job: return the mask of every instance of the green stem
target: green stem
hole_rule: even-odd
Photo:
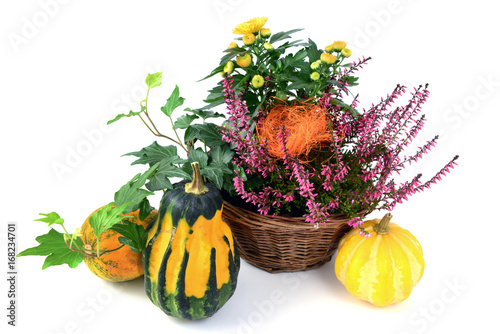
[[[170,115],[169,117],[170,121],[175,134],[178,141],[179,146],[181,146],[184,150],[184,151],[188,152],[188,151],[184,146],[182,143],[182,142],[177,132],[173,121]]]
[[[389,223],[393,216],[391,213],[386,213],[380,222],[374,226],[374,230],[377,234],[382,235],[387,234],[390,232],[390,228]]]
[[[68,247],[71,251],[79,252],[87,256],[94,257],[98,257],[97,251],[77,248],[76,249],[71,247],[71,244],[67,244],[69,243],[65,240],[65,242]],[[99,256],[108,253],[118,250],[125,246],[124,244],[123,244],[118,247],[110,250],[104,250],[101,252],[100,252]]]
[[[204,184],[199,165],[199,163],[195,161],[195,162],[191,163],[191,164],[193,171],[193,178],[192,182],[186,184],[185,187],[185,192],[190,194],[199,195],[197,196],[202,195],[208,192],[209,190]]]

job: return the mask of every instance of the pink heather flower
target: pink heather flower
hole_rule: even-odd
[[[364,210],[370,212],[376,209],[392,210],[396,204],[401,203],[417,192],[423,191],[438,181],[456,165],[457,156],[428,181],[422,184],[419,175],[409,181],[397,185],[393,176],[400,173],[406,166],[423,158],[436,144],[437,136],[418,149],[413,155],[401,157],[402,153],[420,132],[425,123],[425,116],[421,115],[422,107],[429,94],[427,85],[416,87],[410,94],[408,101],[397,106],[395,104],[408,89],[402,85],[397,85],[392,92],[356,116],[339,103],[331,104],[332,98],[341,99],[348,91],[350,79],[370,58],[361,58],[342,68],[330,78],[340,84],[327,86],[317,103],[332,114],[332,140],[323,160],[320,164],[301,163],[286,148],[288,133],[286,128],[277,129],[276,133],[282,144],[283,159],[278,160],[269,158],[266,142],[260,142],[253,130],[264,118],[264,114],[248,110],[244,98],[249,82],[241,84],[238,94],[233,88],[233,79],[226,76],[222,81],[224,97],[227,108],[229,127],[219,129],[223,140],[232,145],[234,154],[232,163],[246,172],[247,176],[260,177],[263,182],[262,188],[252,191],[245,189],[245,181],[237,174],[233,179],[234,188],[241,198],[257,206],[261,214],[275,214],[279,208],[299,202],[306,211],[306,221],[317,226],[328,221],[329,212],[358,212]],[[353,217],[347,224],[355,228],[360,228],[360,233],[365,236],[370,235],[362,228],[363,222],[359,217]],[[276,82],[271,72],[265,79],[265,88],[272,92]],[[356,109],[359,102],[357,94],[349,105]],[[260,111],[266,110],[265,104]]]

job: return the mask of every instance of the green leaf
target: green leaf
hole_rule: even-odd
[[[150,145],[139,150],[141,151],[126,153],[121,156],[135,156],[140,158],[131,163],[132,165],[139,164],[154,164],[161,161],[165,159],[169,159],[173,163],[182,163],[186,161],[182,159],[177,155],[177,147],[173,145],[165,146],[161,146],[155,141]]]
[[[139,206],[139,219],[142,221],[144,221],[154,209],[155,208],[151,206],[149,201],[147,197],[142,200]]]
[[[179,117],[178,117],[174,123],[174,127],[178,129],[186,129],[194,120],[200,118],[196,115],[183,115]]]
[[[39,221],[47,223],[49,227],[54,224],[62,225],[64,223],[64,219],[63,219],[55,212],[48,213],[50,214],[39,213],[39,215],[44,216],[46,217],[37,219],[33,220],[35,221]]]
[[[142,174],[138,174],[134,176],[131,180],[124,185],[115,193],[114,197],[114,201],[117,206],[122,206],[127,204],[124,209],[124,213],[128,213],[136,210],[142,201],[148,196],[155,194],[153,193],[141,188],[146,182],[149,177],[155,170],[160,164],[160,162],[155,163],[149,170]]]
[[[223,171],[219,168],[215,166],[208,166],[200,170],[201,174],[201,175],[206,177],[219,189],[221,189],[223,184],[224,175]]]
[[[198,133],[198,130],[195,129],[191,126],[190,126],[185,130],[184,137],[184,142],[187,143],[195,140]]]
[[[162,72],[158,72],[153,74],[148,74],[145,80],[147,86],[151,89],[161,85],[162,83]]]
[[[197,81],[199,82],[207,79],[215,75],[220,73],[223,69],[225,65],[225,63],[221,63],[220,65],[213,70],[212,71],[212,72],[203,78]]]
[[[244,48],[239,47],[235,47],[227,50],[228,53],[222,57],[220,61],[220,65],[222,65],[222,68],[228,61],[232,59],[236,56],[240,56],[243,55],[248,52],[248,50]]]
[[[290,35],[299,31],[304,30],[302,29],[295,29],[287,31],[283,32],[279,32],[274,34],[270,37],[269,43],[273,44],[274,43],[281,40],[291,38],[291,36]]]
[[[118,241],[123,244],[129,246],[132,251],[136,253],[140,253],[145,247],[147,242],[148,234],[145,230],[143,226],[133,223],[125,219],[119,224],[115,225],[110,229],[122,235],[121,237],[118,237]]]
[[[316,43],[310,39],[308,40],[309,44],[307,48],[307,54],[308,58],[311,63],[316,61],[320,59],[321,53],[318,49]]]
[[[166,160],[161,162],[154,172],[150,175],[150,181],[146,184],[147,190],[154,191],[167,189],[171,189],[173,188],[170,178],[177,177],[183,179],[191,179],[190,175],[180,168],[171,164],[168,160]]]
[[[222,146],[218,146],[209,151],[209,155],[211,162],[212,163],[216,165],[225,165],[231,161],[233,156],[233,153],[226,144]]]
[[[83,254],[79,252],[75,252],[68,248],[64,239],[64,234],[57,231],[51,228],[48,233],[37,237],[35,239],[39,244],[38,246],[27,249],[17,254],[18,257],[23,256],[29,256],[33,255],[38,256],[47,256],[43,264],[42,269],[52,266],[67,264],[70,268],[74,268],[80,264],[83,260]]]
[[[209,89],[209,94],[205,100],[203,101],[208,103],[221,99],[219,98],[223,98],[225,94],[223,90],[223,86],[221,85],[217,85],[219,86],[216,86],[210,90]]]
[[[361,114],[356,110],[351,107],[351,106],[336,98],[332,98],[330,102],[336,105],[340,105],[343,108],[349,110],[354,117],[357,117]]]
[[[194,109],[187,108],[184,110],[192,113],[200,117],[204,120],[208,119],[209,118],[221,118],[219,117],[225,118],[225,115],[220,113],[214,112],[210,110],[206,110],[206,108]]]
[[[121,205],[113,207],[116,204],[112,202],[92,214],[89,220],[89,224],[92,228],[96,236],[98,236],[103,232],[121,221],[126,218],[131,216],[124,216],[123,214],[126,208],[129,204],[128,202]]]
[[[107,124],[108,125],[113,123],[124,117],[131,117],[136,116],[142,113],[143,110],[142,110],[139,112],[135,112],[131,110],[128,114],[121,114],[117,115],[114,119],[108,121]]]
[[[197,132],[195,137],[201,140],[208,146],[218,146],[223,144],[222,136],[216,129],[217,125],[213,123],[205,123],[201,124],[196,124],[189,126],[197,131]]]
[[[189,165],[193,162],[197,162],[199,163],[200,169],[202,169],[206,167],[208,162],[208,154],[201,149],[202,148],[198,148],[193,150],[192,149],[189,153],[188,160]]]
[[[161,111],[166,115],[170,117],[174,110],[178,107],[182,105],[185,99],[179,96],[179,89],[177,85],[176,85],[173,91],[170,96],[167,100],[165,106],[161,107]]]

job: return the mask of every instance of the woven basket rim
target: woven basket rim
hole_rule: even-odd
[[[228,208],[229,210],[242,212],[252,224],[248,224],[243,220],[239,222],[247,225],[251,225],[252,228],[281,228],[293,230],[314,230],[323,228],[336,227],[341,223],[345,223],[350,220],[345,214],[337,213],[328,215],[329,221],[318,226],[305,221],[306,218],[302,216],[298,217],[292,217],[265,215],[254,212],[232,204],[225,200],[224,201],[224,207]],[[362,211],[357,214],[361,217],[366,216],[366,211]]]

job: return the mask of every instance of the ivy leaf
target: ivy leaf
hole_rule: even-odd
[[[150,145],[139,150],[141,151],[126,153],[121,156],[135,156],[140,158],[136,160],[130,165],[141,164],[154,164],[159,162],[165,159],[169,159],[173,163],[182,163],[186,161],[182,159],[177,155],[177,147],[173,145],[165,146],[161,146],[155,141]]]
[[[200,118],[196,115],[183,115],[179,117],[178,117],[174,123],[174,127],[178,129],[185,129],[189,127],[189,126],[194,120]]]
[[[223,167],[222,169],[220,165],[211,165],[207,166],[202,169],[200,169],[201,175],[206,177],[219,189],[221,189],[223,184],[224,176],[225,173]],[[227,168],[227,166],[224,167]],[[229,172],[231,172],[230,169]]]
[[[37,219],[33,220],[35,221],[39,221],[47,223],[49,227],[54,224],[62,225],[64,223],[64,219],[63,219],[55,212],[48,213],[50,214],[39,213],[39,215],[44,216],[46,217]]]
[[[168,160],[164,160],[156,169],[150,176],[150,181],[146,184],[147,190],[154,191],[173,188],[172,184],[169,178],[176,177],[183,179],[190,179],[191,177],[190,175],[180,168],[171,164]]]
[[[27,249],[17,254],[18,257],[23,256],[35,255],[42,256],[47,256],[42,266],[42,269],[52,266],[66,264],[71,268],[77,267],[83,260],[83,254],[79,252],[75,252],[68,248],[64,239],[64,234],[57,231],[52,228],[48,233],[37,237],[35,239],[39,244],[38,246]]]
[[[120,207],[127,204],[124,208],[123,212],[128,213],[136,210],[142,201],[148,196],[155,194],[153,193],[141,188],[146,182],[149,177],[155,170],[159,166],[160,162],[159,162],[154,165],[147,171],[141,175],[140,173],[136,175],[128,182],[124,185],[115,193],[114,198],[115,205]]]
[[[146,108],[142,107],[140,112],[135,112],[131,110],[128,114],[121,114],[117,115],[114,119],[108,121],[107,124],[108,125],[113,123],[124,117],[131,117],[136,116],[142,113],[144,109]]]
[[[173,91],[170,96],[167,100],[165,106],[161,107],[161,111],[166,115],[170,117],[174,110],[178,107],[182,105],[185,99],[179,96],[179,89],[177,85],[176,85]]]
[[[209,155],[212,164],[219,165],[225,165],[231,161],[233,156],[233,153],[226,144],[222,146],[218,146],[209,151]]]
[[[131,222],[125,219],[119,224],[114,225],[111,229],[112,230],[122,235],[123,236],[118,237],[118,241],[123,244],[128,246],[132,251],[136,253],[140,253],[145,247],[147,242],[148,234],[143,226]]]
[[[153,74],[148,74],[145,80],[145,82],[149,89],[151,89],[161,85],[162,83],[162,72],[158,72]]]
[[[192,128],[197,131],[194,137],[203,141],[207,146],[211,146],[213,147],[218,146],[223,144],[222,136],[216,129],[217,125],[213,123],[204,123],[202,124],[197,124],[191,125],[191,129]]]
[[[200,167],[200,169],[202,169],[207,166],[208,160],[208,154],[201,149],[202,148],[198,148],[196,149],[189,151],[188,162],[189,167],[192,162],[198,162]]]
[[[123,204],[119,206],[114,206],[116,203],[112,202],[107,205],[99,210],[93,213],[89,220],[89,224],[92,228],[96,236],[98,236],[103,232],[108,229],[109,229],[124,219],[131,216],[122,215],[129,204],[129,202]]]
[[[142,221],[144,221],[154,209],[155,208],[151,206],[149,201],[147,197],[142,200],[139,206],[139,219]]]

